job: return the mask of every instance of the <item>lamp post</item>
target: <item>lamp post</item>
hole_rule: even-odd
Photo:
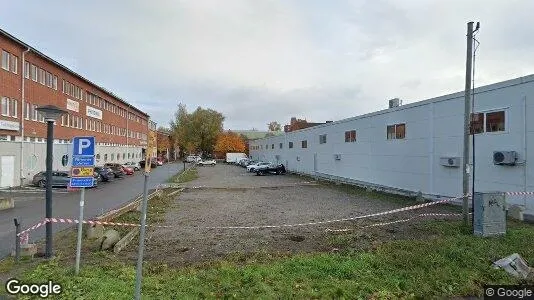
[[[48,219],[52,218],[52,167],[53,145],[53,128],[54,122],[63,114],[67,112],[53,105],[46,105],[35,109],[44,117],[47,124],[47,138],[46,161],[46,218]],[[52,222],[46,222],[46,241],[45,258],[52,258]]]

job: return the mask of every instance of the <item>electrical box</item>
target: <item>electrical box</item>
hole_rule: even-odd
[[[495,165],[515,165],[517,160],[517,152],[515,151],[494,151],[493,154],[493,161]]]
[[[460,158],[458,157],[441,157],[440,159],[440,163],[442,166],[451,167],[459,167],[460,165]]]
[[[341,160],[341,154],[334,154],[334,159],[337,160]]]
[[[398,99],[400,98],[395,98],[390,100],[389,101],[389,108],[393,108],[398,107],[402,105],[402,100]]]
[[[474,192],[474,219],[473,224],[474,234],[483,237],[489,236],[502,235],[506,233],[506,211],[505,194],[501,192]]]

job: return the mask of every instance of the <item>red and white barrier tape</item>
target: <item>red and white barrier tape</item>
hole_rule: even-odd
[[[402,223],[408,222],[422,217],[459,217],[463,215],[464,214],[458,213],[427,213],[423,214],[419,214],[418,216],[406,219],[396,220],[394,221],[377,223],[359,227],[357,229],[361,229],[375,227],[384,226],[393,224]],[[347,228],[343,229],[327,229],[324,231],[329,232],[346,232],[356,230],[356,229],[352,229]]]
[[[337,219],[322,221],[291,224],[269,225],[243,226],[196,226],[192,228],[205,229],[258,229],[279,228],[296,227],[316,225],[350,221],[392,214],[431,206],[445,203],[464,198],[464,196],[457,197],[430,202],[401,208],[382,212],[363,215],[347,218]],[[18,234],[19,236],[25,233],[38,228],[49,222],[56,223],[78,224],[79,221],[75,219],[59,218],[50,218],[36,224]],[[87,220],[82,220],[82,224],[119,226],[126,226],[133,227],[140,226],[140,224],[113,222]],[[534,192],[505,192],[506,195],[534,195]],[[446,216],[459,215],[457,214],[422,214],[417,217],[424,216]],[[158,225],[146,225],[150,227],[165,228],[172,228],[172,226]],[[399,220],[386,223],[390,224],[408,221],[412,219]],[[377,226],[379,225],[368,225],[368,227]]]

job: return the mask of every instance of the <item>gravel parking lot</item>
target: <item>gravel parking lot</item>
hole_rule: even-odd
[[[166,216],[166,225],[172,228],[159,228],[147,234],[146,259],[156,261],[161,261],[174,265],[187,265],[222,258],[230,254],[249,255],[256,253],[275,253],[280,254],[325,251],[338,251],[344,248],[364,248],[374,245],[376,241],[394,239],[421,238],[417,231],[418,221],[361,229],[365,225],[408,218],[423,213],[447,213],[459,211],[456,207],[438,205],[412,211],[353,221],[336,222],[324,224],[286,227],[246,229],[217,229],[205,227],[234,226],[256,226],[306,223],[354,217],[360,215],[384,211],[415,204],[411,199],[366,192],[355,188],[315,182],[309,178],[292,175],[257,176],[238,166],[220,164],[213,167],[198,167],[199,178],[186,184],[189,188],[180,194]],[[335,239],[340,235],[331,230],[347,229],[351,238],[341,244]]]

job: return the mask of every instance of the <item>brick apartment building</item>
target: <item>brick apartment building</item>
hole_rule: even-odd
[[[55,122],[54,131],[54,169],[64,169],[69,167],[61,165],[61,156],[69,153],[70,140],[75,136],[95,136],[97,143],[96,155],[97,163],[137,161],[142,159],[147,144],[149,121],[155,129],[156,124],[149,120],[149,115],[103,88],[97,85],[0,29],[0,54],[1,58],[0,73],[0,187],[13,186],[28,183],[34,174],[44,169],[46,133],[46,125],[42,116],[36,111],[37,107],[49,104],[54,105],[68,112]]]
[[[305,120],[299,119],[295,118],[297,117],[292,117],[290,121],[290,124],[284,125],[284,132],[290,132],[315,126],[320,125],[325,123],[323,123],[312,123]],[[332,121],[327,121],[326,123],[330,123]]]

